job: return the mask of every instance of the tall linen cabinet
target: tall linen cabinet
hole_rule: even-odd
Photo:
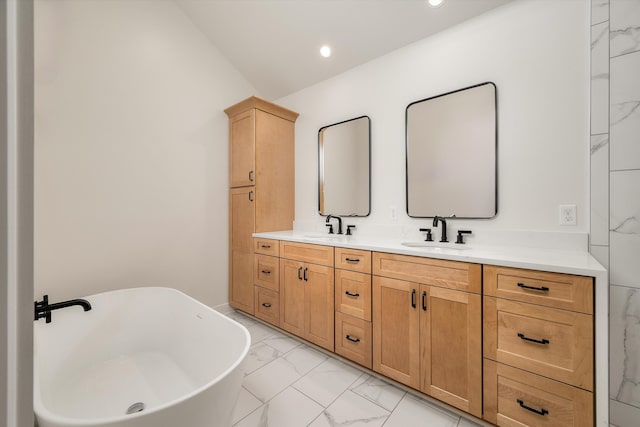
[[[299,114],[257,97],[251,97],[226,109],[225,113],[229,116],[229,184],[230,188],[229,201],[229,305],[238,309],[254,315],[254,294],[253,271],[254,253],[252,233],[292,229],[294,213],[294,124]]]

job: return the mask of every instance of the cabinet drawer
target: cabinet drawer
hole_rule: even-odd
[[[478,264],[434,259],[411,256],[373,252],[373,275],[386,277],[461,290],[468,292],[478,293],[482,292],[482,266]]]
[[[370,369],[372,368],[372,331],[371,322],[356,318],[337,312],[335,315],[335,352],[344,357]]]
[[[335,248],[335,267],[338,269],[350,270],[370,274],[371,272],[371,252],[362,250],[341,248]]]
[[[513,366],[589,390],[593,390],[593,317],[585,314],[484,296],[484,345],[485,357]]]
[[[279,291],[279,258],[265,255],[254,255],[254,284],[276,291]]]
[[[255,286],[255,316],[263,320],[276,326],[279,326],[279,293],[259,286]]]
[[[280,257],[282,258],[294,260],[333,267],[334,263],[334,248],[331,246],[325,246],[321,245],[300,243],[285,241],[280,241]]]
[[[484,270],[484,291],[486,295],[504,298],[586,313],[593,314],[593,278],[588,277],[511,268],[485,265]]]
[[[279,241],[277,240],[258,238],[254,238],[254,252],[260,254],[268,255],[278,257],[279,255]]]
[[[489,360],[485,360],[484,367],[484,419],[499,426],[593,427],[594,423],[594,410],[593,393],[555,381]]]
[[[371,275],[357,272],[342,270],[335,270],[335,277],[336,288],[335,299],[335,310],[364,320],[371,321]]]

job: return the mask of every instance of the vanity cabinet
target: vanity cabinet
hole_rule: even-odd
[[[372,369],[372,358],[371,287],[372,283],[371,274],[371,252],[362,250],[341,248],[335,248],[335,352],[344,357],[368,368]]]
[[[334,351],[334,288],[333,247],[295,243],[280,241],[280,327],[285,330],[330,351]]]
[[[256,97],[251,97],[226,109],[225,113],[229,116],[229,185],[230,189],[229,302],[231,306],[254,315],[255,296],[254,289],[252,233],[290,229],[293,223],[294,211],[294,124],[298,114],[277,105]]]
[[[481,265],[383,253],[373,253],[373,369],[380,373],[478,417],[482,417],[482,328]]]
[[[523,425],[592,426],[594,417],[593,395],[594,379],[593,280],[588,277],[495,266],[484,267],[484,419],[500,426]]]

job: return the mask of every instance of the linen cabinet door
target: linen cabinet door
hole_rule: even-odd
[[[406,385],[418,389],[420,385],[419,331],[418,290],[418,285],[410,282],[382,277],[373,276],[373,369],[378,372]]]
[[[280,327],[300,337],[304,337],[305,325],[305,319],[304,315],[305,305],[305,284],[303,277],[304,264],[296,261],[281,259],[280,262]]]
[[[481,295],[432,286],[420,285],[420,314],[421,391],[433,397],[478,417],[482,417],[482,386]]]
[[[230,119],[229,125],[230,141],[230,169],[229,184],[231,188],[247,186],[253,186],[255,179],[255,111],[254,109],[238,114]]]
[[[229,302],[231,306],[251,314],[254,314],[253,273],[253,243],[252,234],[254,230],[255,213],[254,194],[254,187],[244,187],[230,190],[230,248],[231,252],[230,261],[229,288]]]
[[[305,290],[305,338],[313,343],[333,352],[334,349],[334,269],[330,267],[312,264],[306,264],[303,273],[303,278]]]

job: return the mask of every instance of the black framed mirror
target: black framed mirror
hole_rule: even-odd
[[[371,199],[371,156],[370,152],[371,142],[370,131],[372,122],[368,116],[362,116],[319,128],[318,136],[318,159],[319,163],[318,196],[318,208],[321,215],[333,215],[359,217],[370,215]]]
[[[407,214],[411,217],[433,217],[438,216],[462,218],[493,218],[497,213],[497,106],[496,85],[491,81],[414,102],[406,107],[406,202]]]

